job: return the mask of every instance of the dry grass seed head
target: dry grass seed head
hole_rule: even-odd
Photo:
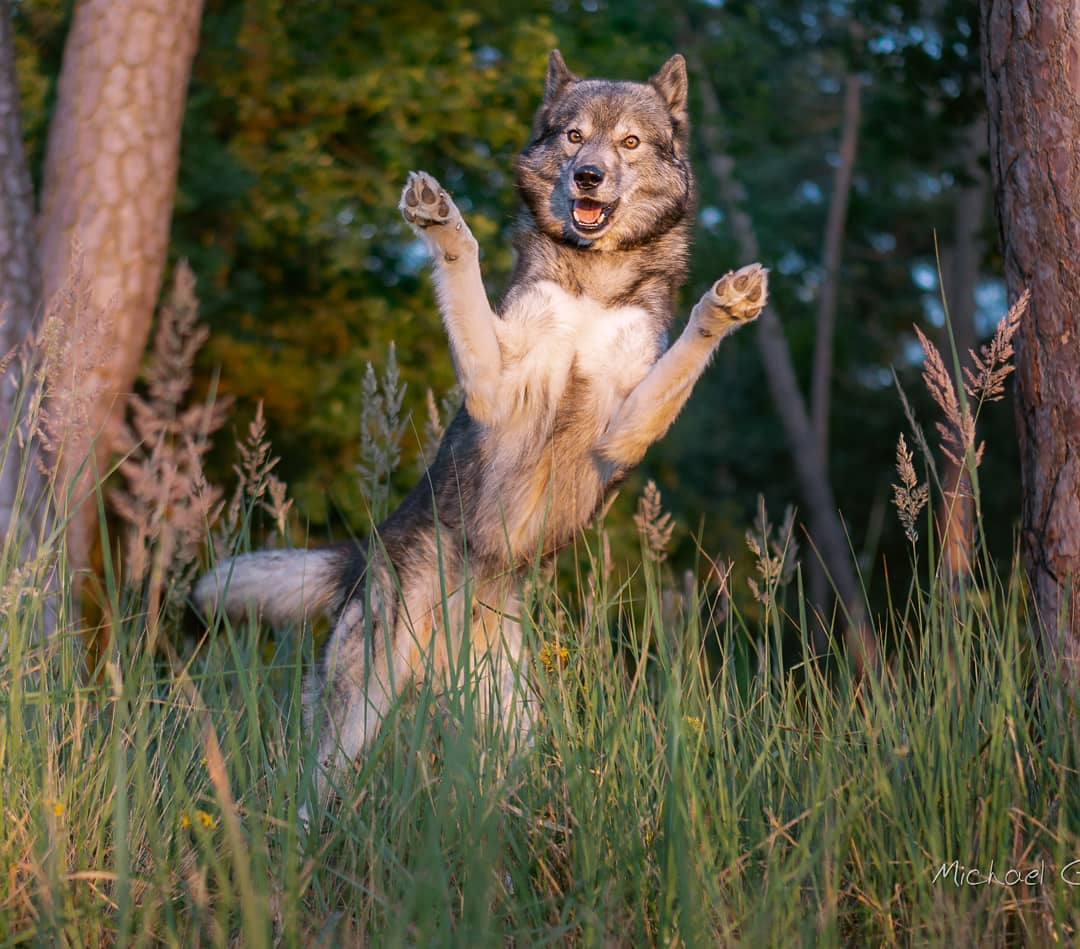
[[[757,512],[752,530],[746,532],[747,545],[756,560],[755,568],[762,580],[761,586],[754,578],[748,578],[748,584],[755,598],[760,602],[766,602],[774,589],[786,587],[792,580],[798,565],[798,544],[794,536],[794,509],[790,504],[786,507],[783,522],[775,531],[768,518],[764,497],[759,494]]]
[[[647,556],[655,562],[663,562],[667,556],[667,548],[675,526],[670,513],[663,511],[661,494],[655,482],[649,479],[638,501],[637,510],[634,516],[634,521],[645,542]]]
[[[292,499],[286,499],[287,486],[273,473],[280,459],[272,454],[272,447],[267,434],[262,400],[257,403],[255,415],[248,427],[247,437],[236,445],[241,460],[233,469],[237,476],[237,484],[222,521],[221,529],[213,537],[216,554],[223,557],[231,550],[243,527],[243,513],[246,507],[259,507],[271,516],[279,533],[285,535],[289,513],[292,507]]]
[[[923,379],[932,397],[945,416],[945,423],[938,422],[936,426],[940,436],[940,446],[944,455],[958,467],[962,467],[969,453],[973,453],[977,466],[981,461],[983,446],[975,447],[975,422],[969,406],[960,404],[954,383],[938,350],[919,328],[914,327],[925,355],[925,364]]]
[[[903,433],[898,438],[896,453],[896,467],[901,483],[893,485],[894,503],[897,509],[899,518],[905,530],[905,535],[912,544],[918,541],[917,523],[919,515],[927,503],[929,494],[927,484],[920,485],[913,465],[913,453],[909,451]]]
[[[239,487],[250,499],[259,500],[265,492],[267,476],[278,463],[278,458],[271,458],[271,446],[266,433],[266,423],[263,408],[263,401],[257,403],[255,416],[249,424],[247,438],[237,445],[241,463],[233,468],[238,477]]]
[[[194,358],[209,332],[198,323],[198,302],[194,292],[195,278],[183,260],[177,267],[169,298],[161,308],[153,353],[148,370],[149,397],[130,396],[131,424],[123,430],[121,443],[127,455],[120,467],[127,489],[114,491],[109,500],[128,525],[126,541],[126,569],[131,582],[140,582],[150,570],[152,553],[177,582],[194,562],[209,523],[221,513],[221,491],[206,482],[202,460],[211,446],[210,435],[224,424],[229,400],[183,407],[192,379]]]
[[[424,429],[421,459],[425,468],[434,462],[447,425],[453,420],[464,400],[464,393],[459,385],[455,385],[437,401],[430,387],[426,394],[426,403],[427,415]]]
[[[356,468],[361,487],[374,520],[378,521],[388,513],[391,477],[400,464],[402,439],[408,425],[408,418],[401,413],[407,386],[400,380],[395,347],[392,342],[388,352],[387,365],[380,380],[370,362],[367,366],[361,388],[360,445],[360,461]]]
[[[965,389],[968,396],[977,401],[998,401],[1003,397],[1005,381],[1014,368],[1011,362],[1014,352],[1012,341],[1030,302],[1030,290],[1026,288],[998,325],[993,338],[990,343],[981,347],[979,353],[969,351],[974,370],[964,367]]]
[[[269,501],[262,501],[262,507],[271,517],[279,534],[284,537],[286,533],[289,513],[293,504],[293,500],[286,497],[287,485],[273,474],[269,474],[267,481],[267,493]]]
[[[195,276],[186,260],[181,260],[175,270],[173,285],[168,299],[162,307],[155,339],[154,356],[148,371],[150,397],[153,402],[160,405],[180,406],[191,386],[195,356],[209,336],[209,328],[199,324],[199,306],[195,291]]]

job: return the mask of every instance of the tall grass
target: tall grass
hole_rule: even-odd
[[[885,660],[873,675],[857,676],[843,654],[843,630],[837,627],[829,654],[791,653],[790,642],[810,643],[813,618],[781,543],[762,538],[753,614],[711,587],[673,582],[660,554],[667,529],[659,495],[649,492],[639,512],[644,550],[628,579],[614,580],[601,524],[580,540],[581,581],[557,586],[537,573],[529,606],[529,678],[541,712],[532,748],[513,751],[498,723],[478,722],[472,711],[484,682],[465,680],[439,695],[423,684],[402,693],[369,752],[343,780],[316,833],[299,834],[296,810],[306,794],[312,747],[301,714],[301,680],[314,652],[311,631],[217,622],[186,639],[162,592],[113,573],[107,548],[103,586],[113,632],[96,668],[89,670],[78,619],[65,599],[53,634],[43,642],[30,634],[43,612],[42,592],[26,585],[11,544],[0,567],[8,642],[0,660],[0,942],[57,944],[544,944],[685,945],[1073,944],[1080,928],[1080,837],[1080,733],[1067,684],[1039,670],[1021,570],[995,576],[989,557],[976,557],[963,579],[938,571],[933,518],[911,519],[912,554],[921,566],[875,618],[871,632]],[[250,518],[267,496],[248,492],[235,499],[229,548],[250,546]],[[43,539],[66,576],[62,531]],[[722,586],[748,580],[717,569]]]

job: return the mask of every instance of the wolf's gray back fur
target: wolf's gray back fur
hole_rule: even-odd
[[[519,258],[509,289],[497,308],[490,307],[481,277],[477,242],[448,194],[428,174],[410,173],[399,207],[433,255],[437,298],[465,399],[426,474],[367,542],[313,550],[248,554],[222,564],[198,583],[196,600],[236,614],[255,602],[273,622],[321,610],[333,618],[331,641],[311,681],[309,713],[318,728],[319,792],[337,768],[363,750],[401,686],[418,675],[461,676],[458,660],[466,652],[493,682],[500,707],[514,719],[511,735],[527,734],[532,708],[519,670],[523,647],[518,593],[526,566],[551,556],[589,522],[608,492],[673,422],[723,334],[756,316],[766,301],[765,271],[756,264],[723,277],[695,305],[687,327],[670,348],[666,345],[677,290],[685,279],[695,187],[688,159],[687,82],[684,60],[676,55],[647,83],[576,78],[554,51],[531,138],[516,162],[516,181],[524,207],[514,236]]]

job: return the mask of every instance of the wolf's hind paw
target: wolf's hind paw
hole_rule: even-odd
[[[765,305],[767,298],[767,270],[759,264],[755,263],[729,273],[715,283],[710,293],[712,305],[723,310],[732,318],[740,322],[749,321],[757,317]]]
[[[449,197],[433,177],[424,172],[410,172],[401,197],[399,207],[405,220],[416,227],[423,228],[448,224],[456,213],[456,209]]]

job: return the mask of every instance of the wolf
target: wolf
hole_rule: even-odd
[[[667,346],[677,292],[686,276],[695,187],[690,162],[686,63],[677,53],[647,82],[578,78],[557,50],[550,53],[542,100],[532,124],[531,138],[516,159],[516,185],[523,207],[515,234],[516,266],[501,303],[492,307],[482,281],[478,243],[448,192],[427,172],[409,173],[399,211],[433,257],[435,293],[464,399],[426,473],[368,541],[246,554],[221,563],[195,586],[196,602],[237,616],[254,604],[275,624],[322,612],[332,617],[329,643],[308,684],[306,710],[317,744],[316,793],[324,801],[336,776],[366,748],[402,687],[426,675],[451,680],[467,667],[493,685],[479,701],[480,714],[502,713],[512,738],[528,740],[535,711],[523,670],[522,583],[529,566],[549,559],[588,524],[613,488],[672,425],[723,336],[757,317],[767,299],[767,271],[757,263],[724,275],[699,299],[677,341]]]

